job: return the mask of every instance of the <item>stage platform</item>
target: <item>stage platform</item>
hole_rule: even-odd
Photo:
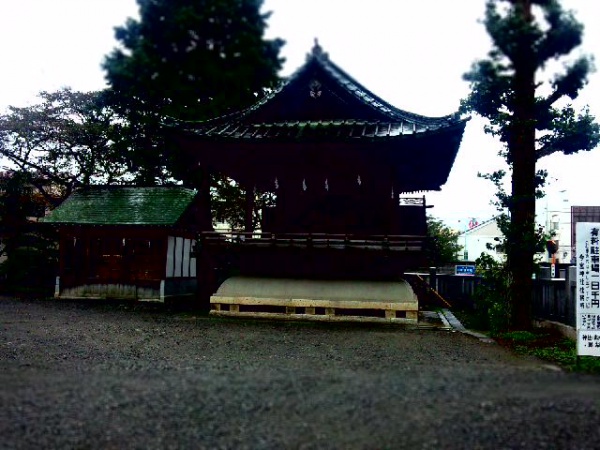
[[[237,276],[227,279],[210,299],[212,315],[287,319],[294,320],[339,321],[405,323],[415,324],[418,320],[418,300],[411,287],[406,281],[326,280],[252,277]]]

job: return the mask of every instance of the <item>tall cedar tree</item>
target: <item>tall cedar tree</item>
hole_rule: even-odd
[[[536,190],[543,185],[543,177],[536,169],[536,163],[540,158],[556,153],[570,154],[593,149],[600,140],[600,129],[586,109],[579,113],[563,99],[575,99],[586,83],[591,67],[590,58],[582,57],[564,64],[564,71],[544,83],[542,79],[549,62],[562,59],[582,43],[583,27],[570,12],[564,11],[558,0],[487,0],[484,24],[493,42],[493,47],[487,58],[476,62],[465,78],[471,85],[472,92],[464,102],[465,109],[474,111],[490,121],[486,131],[498,137],[505,145],[504,155],[512,171],[511,194],[501,199],[509,211],[510,221],[505,230],[508,269],[511,276],[509,292],[513,329],[527,329],[531,327],[531,314],[532,277],[536,244],[535,215],[535,202]]]
[[[278,53],[284,42],[280,39],[266,40],[264,34],[270,13],[261,13],[262,0],[138,0],[140,20],[128,19],[125,25],[117,28],[115,35],[121,46],[106,57],[103,65],[110,88],[107,99],[127,121],[131,129],[121,143],[125,149],[133,149],[134,168],[140,172],[138,183],[149,184],[164,181],[171,175],[181,179],[187,174],[177,171],[183,167],[175,149],[169,148],[161,136],[160,123],[167,117],[183,120],[201,120],[214,117],[249,106],[278,82],[277,74],[283,62]]]

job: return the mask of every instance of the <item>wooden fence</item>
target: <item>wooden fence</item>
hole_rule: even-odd
[[[546,279],[534,279],[533,304],[533,314],[536,319],[556,321],[571,326],[575,327],[576,323],[575,314],[576,285],[575,268],[571,267],[564,278]],[[474,295],[475,290],[483,281],[481,277],[475,276],[461,276],[442,274],[431,274],[424,277],[436,291],[454,307],[461,309],[476,309],[477,307]]]

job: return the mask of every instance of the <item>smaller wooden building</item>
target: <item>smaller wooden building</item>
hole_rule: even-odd
[[[76,191],[43,221],[58,227],[60,256],[59,267],[54,297],[69,298],[125,298],[160,302],[194,296],[197,288],[196,261],[192,253],[193,242],[202,224],[196,191],[178,186],[164,187],[94,186]]]

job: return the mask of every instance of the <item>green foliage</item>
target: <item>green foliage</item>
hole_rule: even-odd
[[[563,10],[558,0],[487,0],[484,25],[493,42],[493,47],[486,58],[476,62],[465,76],[471,87],[471,93],[462,103],[463,111],[474,111],[489,121],[485,131],[499,138],[506,145],[501,155],[505,157],[512,174],[510,195],[503,189],[502,180],[506,172],[498,171],[484,176],[498,187],[497,205],[504,215],[499,224],[504,234],[508,271],[511,275],[510,293],[514,320],[513,326],[526,328],[531,326],[531,275],[534,269],[533,261],[540,239],[539,232],[535,227],[535,198],[541,195],[547,173],[536,169],[536,163],[540,158],[556,153],[570,154],[593,149],[600,141],[600,128],[586,108],[577,113],[570,104],[558,103],[564,99],[575,99],[587,82],[587,77],[592,67],[591,60],[585,56],[564,65],[564,71],[544,80],[549,61],[559,60],[580,45],[583,28],[570,12]]]
[[[62,89],[55,92],[42,92],[38,95],[42,102],[26,107],[10,107],[8,114],[0,116],[0,154],[22,172],[30,174],[27,182],[38,189],[48,202],[55,203],[68,194],[75,186],[99,183],[111,183],[124,178],[127,172],[127,168],[121,155],[113,144],[115,136],[120,131],[114,113],[102,106],[99,93],[95,92],[86,93],[73,91],[69,89]]]
[[[453,262],[456,260],[456,255],[462,250],[462,246],[458,242],[459,235],[460,233],[449,228],[439,219],[429,216],[427,218],[427,240],[425,250],[428,265],[434,267],[440,267]]]
[[[245,193],[234,181],[225,177],[214,177],[213,179],[211,206],[213,210],[213,220],[215,223],[227,223],[228,227],[235,230],[243,230],[245,221]]]
[[[484,253],[476,260],[477,274],[482,277],[482,283],[476,287],[474,298],[480,320],[484,324],[484,327],[494,333],[505,331],[509,328],[511,316],[511,306],[508,288],[511,280],[511,275],[505,262],[498,262],[494,258]]]
[[[246,192],[234,181],[225,177],[214,176],[213,181],[211,205],[213,216],[213,224],[226,223],[230,229],[242,231],[245,227],[245,216]],[[262,220],[261,212],[264,207],[274,205],[274,195],[270,193],[253,192],[254,204],[253,215],[252,219],[253,229],[261,228]]]
[[[520,343],[535,341],[538,337],[538,335],[530,331],[512,331],[510,332],[502,333],[502,338],[512,340],[513,342]]]
[[[277,72],[283,63],[278,53],[283,43],[280,39],[266,40],[264,34],[269,13],[261,13],[262,0],[138,0],[140,20],[128,19],[125,25],[116,28],[115,35],[120,44],[104,61],[106,76],[112,88],[119,96],[123,106],[143,113],[153,111],[160,115],[186,120],[198,120],[210,118],[255,102],[257,95],[262,95],[265,88],[273,87],[278,81]]]
[[[269,13],[260,12],[262,0],[138,0],[140,20],[128,19],[125,25],[116,28],[115,36],[120,45],[105,58],[103,65],[111,89],[107,92],[106,101],[125,118],[130,129],[124,133],[120,143],[122,148],[132,150],[131,158],[143,184],[161,183],[173,176],[178,179],[190,177],[183,159],[162,135],[161,122],[167,118],[183,120],[204,120],[246,107],[253,103],[278,82],[277,74],[283,61],[278,55],[284,41],[263,39]],[[229,186],[223,186],[225,195],[229,190]]]
[[[58,267],[58,259],[57,238],[52,229],[31,224],[27,229],[15,236],[8,239],[12,248],[11,252],[3,252],[8,257],[0,263],[0,277],[3,289],[11,293],[50,296],[53,292],[55,277]]]
[[[39,216],[43,215],[44,205],[43,199],[34,195],[34,189],[31,183],[32,179],[31,175],[27,172],[21,171],[5,172],[0,174],[0,222],[2,225],[2,231],[9,233],[19,228],[28,216]]]
[[[543,20],[536,20],[522,0],[488,0],[486,6],[485,26],[493,41],[494,45],[487,58],[476,62],[465,76],[465,80],[470,81],[472,93],[463,102],[463,109],[476,112],[490,121],[486,131],[498,137],[508,146],[506,156],[510,165],[514,157],[515,125],[520,121],[527,120],[541,135],[535,150],[536,159],[558,152],[569,154],[593,149],[600,141],[600,129],[586,107],[578,114],[571,105],[556,106],[557,102],[566,97],[573,100],[587,83],[587,76],[593,67],[590,57],[584,56],[565,66],[564,72],[557,74],[544,83],[537,78],[528,88],[542,92],[547,84],[548,95],[538,95],[531,98],[534,116],[530,117],[519,117],[517,113],[521,99],[517,97],[516,74],[523,68],[530,69],[540,75],[550,60],[559,59],[580,45],[583,27],[574,17],[572,13],[563,10],[558,0],[529,2],[541,9]]]
[[[31,293],[47,295],[51,294],[54,282],[54,277],[57,266],[57,257],[56,238],[52,229],[42,228],[37,223],[29,221],[29,217],[42,215],[46,204],[30,183],[31,177],[28,172],[13,172],[0,176],[0,231],[3,237],[0,253],[2,260],[0,264],[0,277],[2,288],[13,293],[17,292],[21,293],[25,290]]]
[[[549,330],[539,329],[532,332],[516,332],[500,333],[496,337],[502,343],[514,349],[517,353],[531,355],[558,365],[569,371],[593,373],[600,373],[600,359],[589,356],[585,356],[577,357],[576,344],[573,340],[564,337],[555,332],[550,332]]]

